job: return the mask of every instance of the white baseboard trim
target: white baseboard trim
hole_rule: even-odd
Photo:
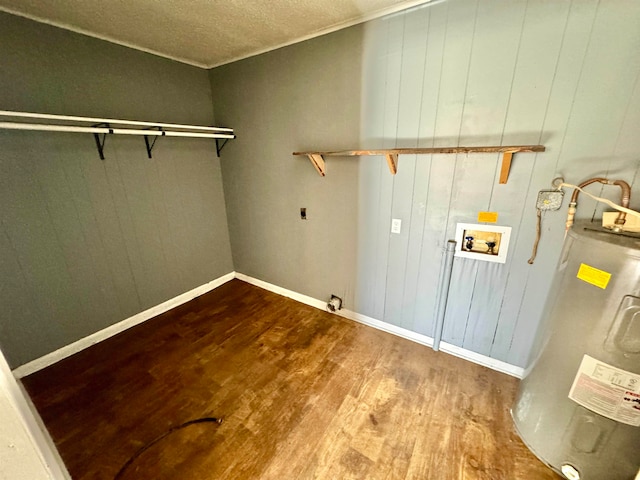
[[[441,342],[439,350],[460,358],[521,379],[524,373],[524,369],[510,364],[445,342]],[[419,333],[414,332],[362,314],[345,309],[341,309],[336,314],[343,317],[409,340],[429,347],[433,347],[433,338]],[[236,278],[274,293],[281,295],[322,310],[326,310],[326,302],[280,287],[258,279],[236,272]]]
[[[236,278],[245,282],[272,292],[292,299],[304,304],[309,305],[322,310],[326,309],[326,302],[280,287],[244,274],[236,272],[235,277]]]
[[[290,298],[299,302],[322,310],[326,310],[326,302],[255,278],[238,272],[230,273],[175,297],[68,345],[16,368],[12,371],[14,378],[22,378],[54,364],[59,361],[126,330],[206,293],[235,278],[277,294]],[[343,309],[335,313],[343,317],[432,348],[434,342],[431,337],[402,328],[347,309]],[[459,357],[472,362],[521,379],[524,374],[524,369],[465,349],[445,342],[441,342],[440,351]]]
[[[70,344],[18,367],[12,371],[15,378],[22,378],[36,372],[102,341],[170,310],[212,290],[237,277],[235,272],[231,272],[218,278],[139,313]]]
[[[446,342],[440,342],[440,350],[455,356],[469,361],[509,375],[517,378],[522,379],[524,375],[524,369],[520,367],[483,355]]]

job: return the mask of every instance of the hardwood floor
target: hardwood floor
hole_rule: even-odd
[[[138,455],[117,478],[126,479],[507,479],[559,479],[527,450],[514,432],[508,410],[514,398],[518,380],[271,293],[235,279],[211,292],[22,380],[28,390],[74,479],[112,479],[136,452],[184,422],[208,416],[223,417],[223,424],[197,423],[173,431]]]

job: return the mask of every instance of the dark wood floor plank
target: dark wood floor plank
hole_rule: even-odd
[[[113,479],[122,466],[146,446],[151,445],[128,466],[120,479],[278,479],[456,479],[558,479],[530,453],[514,433],[508,411],[515,394],[517,380],[479,366],[234,280],[207,294],[81,352],[23,380],[74,479]],[[202,423],[171,431],[188,421],[207,416],[224,417],[222,425]]]

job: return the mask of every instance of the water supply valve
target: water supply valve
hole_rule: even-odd
[[[470,251],[473,249],[473,245],[474,237],[472,236],[465,236],[465,245],[466,249]]]

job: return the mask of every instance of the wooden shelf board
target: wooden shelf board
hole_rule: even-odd
[[[293,152],[293,155],[303,156],[307,156],[315,168],[321,176],[326,176],[324,156],[385,156],[390,170],[391,174],[396,175],[398,166],[398,156],[410,154],[418,155],[423,154],[447,154],[470,153],[503,153],[503,159],[501,167],[499,184],[506,184],[510,170],[513,154],[521,152],[545,152],[545,146],[541,145],[513,145],[511,146],[470,146],[419,148],[407,148],[363,150],[321,151],[297,152]]]
[[[500,153],[509,152],[513,153],[522,152],[544,152],[546,148],[542,145],[518,145],[516,146],[471,146],[420,148],[410,148],[354,150],[332,151],[324,151],[294,152],[293,155],[300,155],[345,156],[353,156],[382,155],[395,154],[399,155],[406,154],[441,154],[464,153]]]

